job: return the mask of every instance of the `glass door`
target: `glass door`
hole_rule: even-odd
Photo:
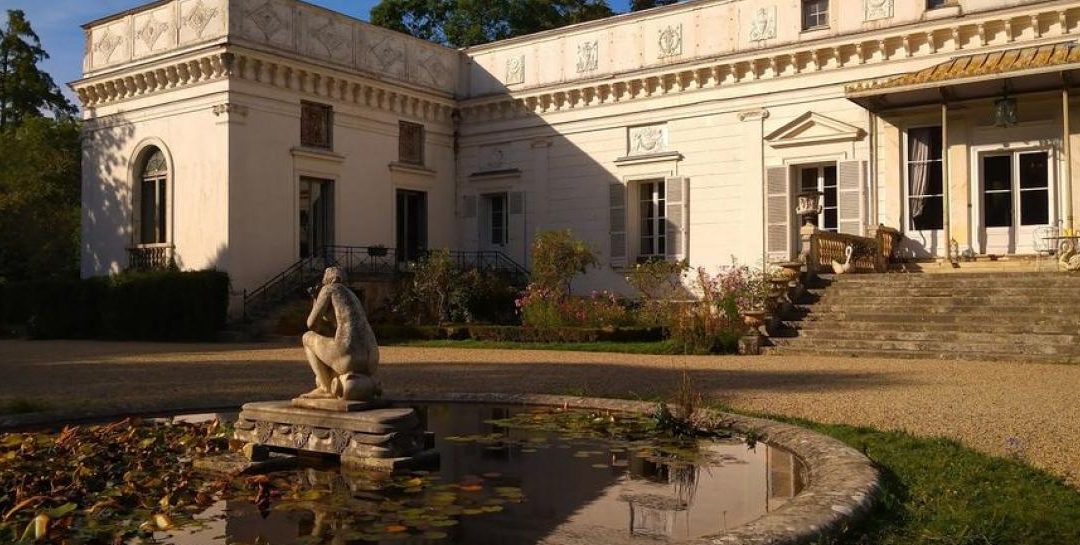
[[[299,255],[301,259],[323,255],[327,247],[333,245],[334,208],[333,203],[333,181],[305,177],[300,180],[298,207],[299,215]]]
[[[981,244],[983,253],[998,254],[1033,253],[1035,249],[1035,233],[1038,228],[1052,224],[1052,199],[1049,152],[1045,151],[1024,151],[1020,152],[996,152],[983,155],[980,161],[981,193]]]
[[[815,217],[811,217],[810,221],[821,231],[838,232],[838,188],[837,167],[835,163],[817,165],[801,165],[796,168],[798,175],[798,181],[797,194],[813,191],[821,193],[820,201],[822,205],[820,213]],[[796,228],[800,228],[804,217],[796,216],[793,221]],[[799,237],[799,252],[803,252],[801,237]]]
[[[947,251],[947,243],[944,239],[944,185],[942,128],[939,126],[912,128],[907,131],[905,161],[905,218],[905,231],[909,251],[918,257],[944,256]]]
[[[427,250],[427,215],[426,192],[405,190],[398,190],[396,195],[396,219],[397,257],[398,261],[412,262],[418,260]]]

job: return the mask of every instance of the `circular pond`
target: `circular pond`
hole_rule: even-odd
[[[802,490],[806,469],[791,452],[762,443],[750,445],[736,436],[701,439],[678,439],[656,432],[649,418],[609,412],[469,404],[417,405],[441,457],[439,467],[392,477],[335,467],[307,467],[269,474],[270,501],[259,505],[248,496],[220,501],[209,510],[204,527],[160,537],[169,543],[263,543],[281,545],[330,542],[365,543],[404,539],[411,543],[515,544],[609,540],[618,535],[620,541],[678,541],[720,533],[758,518],[783,505]]]

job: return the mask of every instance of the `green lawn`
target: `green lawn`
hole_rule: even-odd
[[[410,341],[391,341],[380,343],[385,346],[398,346],[436,348],[508,349],[517,350],[540,350],[563,351],[601,352],[644,354],[681,354],[682,350],[670,341],[640,342],[601,342],[579,343],[530,343],[463,340],[414,340]]]
[[[1063,480],[1018,460],[992,457],[965,447],[952,440],[919,438],[908,434],[836,425],[826,425],[768,415],[772,419],[793,423],[836,438],[866,453],[882,469],[884,490],[877,508],[869,519],[840,538],[822,542],[831,545],[1060,545],[1080,543],[1080,491],[1067,485]]]

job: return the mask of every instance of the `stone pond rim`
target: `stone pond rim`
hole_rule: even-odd
[[[730,545],[783,545],[812,542],[820,536],[833,534],[866,516],[876,500],[880,487],[880,473],[867,457],[840,441],[801,427],[765,419],[711,411],[711,415],[718,425],[742,434],[753,433],[763,441],[791,452],[805,464],[808,476],[806,487],[786,504],[756,520],[723,533],[693,539],[682,543]],[[653,402],[538,394],[452,393],[436,394],[399,395],[385,399],[392,403],[470,403],[545,406],[647,413],[656,408]],[[75,420],[84,425],[89,414],[35,414],[29,419],[11,418],[4,422],[0,429],[29,426],[44,427],[71,423]],[[142,414],[175,414],[224,409],[220,407],[189,407],[185,409],[168,408],[160,411],[143,411]],[[120,412],[107,414],[103,411],[91,416],[96,421],[133,415]],[[603,545],[590,536],[589,545]],[[612,544],[621,542],[612,536]]]

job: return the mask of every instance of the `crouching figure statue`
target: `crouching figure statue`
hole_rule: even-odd
[[[303,335],[302,341],[308,361],[315,375],[316,388],[300,397],[308,399],[336,399],[348,401],[371,401],[381,396],[381,387],[374,377],[379,361],[379,352],[376,339],[367,319],[365,312],[357,296],[347,287],[344,271],[337,267],[329,267],[325,271],[322,283],[307,322],[308,332]],[[319,331],[327,330],[329,326],[335,326],[333,337],[323,335]]]

